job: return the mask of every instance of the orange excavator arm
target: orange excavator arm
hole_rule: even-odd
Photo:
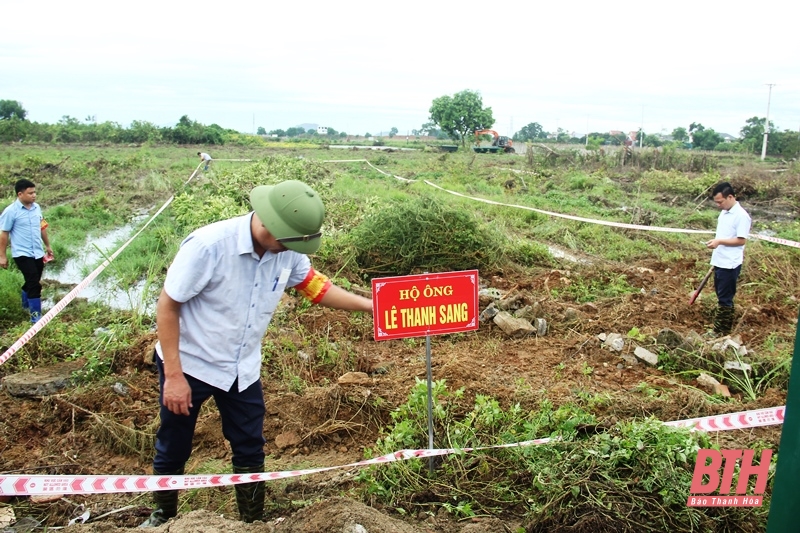
[[[488,134],[493,137],[493,145],[499,137],[499,135],[496,131],[488,129],[484,129],[482,130],[476,130],[474,134],[475,136],[475,142],[476,144],[480,143],[480,139],[482,135]]]

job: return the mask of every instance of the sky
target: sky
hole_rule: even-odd
[[[498,133],[509,135],[536,121],[547,131],[564,130],[577,133],[643,129],[648,133],[667,133],[695,122],[736,137],[748,118],[767,114],[778,129],[800,130],[800,44],[797,39],[797,7],[790,2],[772,0],[750,3],[712,0],[657,2],[463,2],[441,1],[257,2],[236,0],[186,3],[167,0],[126,2],[0,0],[0,99],[20,100],[32,121],[56,123],[63,115],[129,124],[135,119],[173,127],[183,114],[202,123],[253,133],[258,126],[272,131],[310,122],[352,134],[387,132],[395,126],[402,136],[428,122],[432,99],[469,89],[480,93],[484,107],[491,107]]]

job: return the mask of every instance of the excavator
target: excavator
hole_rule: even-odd
[[[500,152],[507,153],[515,153],[512,140],[508,137],[499,135],[495,130],[483,129],[475,131],[475,146],[473,146],[473,151],[480,153],[496,153]],[[491,135],[493,138],[491,146],[481,146],[480,144],[481,136],[486,134]]]

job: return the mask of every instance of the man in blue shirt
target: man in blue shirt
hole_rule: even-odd
[[[733,187],[727,181],[716,185],[712,191],[712,198],[721,211],[718,220],[715,238],[706,243],[707,248],[712,249],[711,264],[714,268],[714,277],[715,289],[718,300],[718,308],[715,316],[714,331],[718,335],[726,335],[731,332],[734,319],[734,299],[738,279],[743,261],[745,244],[751,227],[751,218],[736,200]]]
[[[36,202],[36,191],[34,183],[26,179],[20,179],[15,183],[16,200],[4,210],[0,219],[0,268],[8,268],[8,260],[6,252],[10,236],[12,255],[14,261],[24,277],[25,282],[22,287],[21,295],[23,308],[29,309],[32,324],[37,322],[41,316],[41,278],[44,266],[45,250],[49,261],[54,256],[49,241],[47,230],[48,225],[44,218],[40,207]]]
[[[316,252],[320,245],[324,206],[318,194],[306,184],[294,179],[269,186],[258,186],[251,191],[250,200],[254,212],[199,228],[184,240],[168,272],[157,306],[158,340],[155,357],[160,377],[160,426],[157,430],[153,474],[181,475],[192,450],[192,440],[199,411],[203,402],[212,396],[220,414],[223,435],[231,445],[233,473],[259,473],[264,471],[264,447],[263,424],[265,409],[261,380],[261,341],[285,290],[291,287],[313,303],[336,309],[372,312],[372,300],[351,293],[335,285],[324,275],[315,271],[307,255]],[[235,496],[241,519],[247,523],[262,519],[265,500],[265,486],[262,482],[235,484]],[[141,527],[156,527],[177,515],[178,495],[176,489],[153,493],[157,508]]]

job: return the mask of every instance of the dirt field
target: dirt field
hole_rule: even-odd
[[[432,345],[434,379],[445,379],[452,388],[465,387],[469,395],[489,394],[507,405],[514,402],[531,403],[544,395],[557,404],[572,398],[575,390],[614,393],[614,401],[607,409],[608,420],[650,415],[665,421],[742,409],[739,403],[712,405],[703,401],[701,394],[643,364],[631,365],[602,347],[596,335],[603,332],[626,332],[633,327],[653,337],[665,326],[680,332],[700,331],[708,321],[702,305],[686,306],[687,287],[694,283],[695,264],[617,266],[633,285],[644,287],[646,294],[580,306],[548,299],[545,288],[569,282],[574,273],[553,270],[533,279],[505,279],[496,277],[486,282],[502,291],[518,291],[527,303],[539,302],[551,326],[547,336],[510,340],[494,326],[484,324],[478,332],[456,338],[434,337]],[[157,376],[143,358],[153,338],[142,338],[140,345],[115,362],[115,380],[127,384],[129,396],[119,397],[108,384],[44,399],[17,399],[0,394],[3,434],[1,444],[6,471],[46,472],[54,474],[133,474],[149,471],[149,458],[132,453],[141,443],[127,441],[118,426],[153,430],[157,417]],[[350,463],[363,459],[363,449],[372,445],[387,411],[361,409],[354,399],[365,390],[323,384],[336,382],[337,375],[315,375],[312,379],[321,385],[300,395],[281,389],[278,381],[265,383],[268,414],[265,427],[269,470],[286,470],[300,465],[325,466]],[[323,499],[350,484],[351,472],[337,471],[300,478],[270,488],[270,499],[275,502],[323,500],[280,523],[275,531],[340,531],[321,527],[348,509],[366,527],[371,519],[375,531],[504,531],[493,524],[481,530],[481,520],[467,526],[443,515],[414,517],[409,526],[394,525],[390,509],[381,514],[354,501]],[[375,380],[368,393],[385,398],[387,407],[402,403],[416,378],[425,379],[424,344],[395,341],[374,343],[366,330],[352,332],[345,314],[319,308],[300,316],[304,326],[328,335],[331,343],[357,338],[356,349],[362,355],[357,365]],[[69,497],[50,504],[29,503],[28,512],[52,525],[61,524],[87,505],[95,516],[130,504],[134,507],[103,519],[120,527],[133,527],[147,515],[149,502],[145,496],[103,495],[94,497]],[[756,307],[742,301],[745,311],[736,328],[746,344],[778,330],[794,327],[794,308],[770,306]],[[229,455],[215,408],[208,408],[199,420],[194,453],[186,471],[192,472],[208,461],[226,462]],[[174,528],[196,530],[196,520],[214,525],[212,530],[245,531],[266,530],[229,521],[209,522],[209,516],[193,514],[180,518]],[[754,439],[778,442],[780,426],[744,432],[721,433],[714,438],[748,442]],[[635,390],[642,383],[680,395],[685,401],[666,404],[648,400]],[[784,394],[770,390],[764,397],[745,406],[750,409],[783,404]],[[303,439],[299,445],[279,450],[274,439],[285,432],[294,432]],[[237,517],[231,494],[222,513],[229,518]],[[344,429],[328,432],[324,424],[332,419],[343,422]],[[571,321],[564,317],[570,307],[578,312]],[[587,364],[595,370],[590,376],[584,370]],[[210,492],[233,492],[226,489],[206,489]],[[115,421],[114,428],[102,422]],[[518,525],[511,517],[506,524]]]
[[[574,401],[578,392],[610,395],[599,414],[603,423],[650,416],[667,421],[785,404],[785,390],[767,389],[753,402],[734,389],[732,400],[711,402],[694,384],[630,359],[636,345],[650,346],[661,329],[670,328],[683,336],[708,330],[715,299],[710,286],[693,307],[686,300],[707,264],[686,259],[667,264],[653,261],[625,265],[586,256],[587,263],[562,262],[558,267],[526,275],[488,275],[481,283],[524,305],[536,306],[550,326],[546,336],[512,339],[488,321],[477,332],[432,338],[433,378],[446,380],[449,389],[464,388],[469,399],[481,393],[496,398],[504,408],[515,403],[532,410],[545,397],[557,405]],[[293,336],[292,319],[325,343],[348,343],[359,356],[351,369],[368,373],[372,385],[340,386],[336,382],[345,369],[305,365],[300,361],[270,361],[264,381],[266,409],[267,469],[276,471],[347,464],[362,460],[390,420],[390,411],[405,401],[416,380],[426,378],[424,339],[374,342],[370,319],[355,325],[348,314],[314,307],[269,330],[266,341]],[[110,379],[45,398],[14,398],[0,391],[0,451],[4,460],[0,474],[149,474],[153,435],[158,423],[158,376],[148,359],[156,336],[152,333],[115,358]],[[238,522],[232,487],[184,492],[179,517],[158,531],[383,532],[477,533],[525,531],[525,523],[512,513],[459,520],[443,510],[420,506],[419,512],[402,514],[391,508],[366,506],[354,497],[341,497],[356,488],[352,469],[336,469],[325,473],[268,483],[267,523],[249,525]],[[148,494],[71,496],[43,504],[27,498],[10,498],[16,519],[29,516],[50,527],[62,526],[88,509],[92,519],[111,512],[96,522],[70,527],[69,531],[112,532],[136,527],[152,510]],[[798,287],[789,285],[787,299],[764,299],[757,291],[738,294],[735,332],[746,346],[759,345],[776,332],[792,338],[796,327]],[[212,404],[201,413],[187,473],[219,473],[230,464],[230,451],[222,435],[218,413]],[[623,275],[640,292],[583,304],[553,297],[551,291],[601,272]],[[719,432],[711,437],[727,447],[745,448],[757,440],[778,445],[780,425],[748,431]],[[608,351],[597,337],[600,333],[619,333],[627,339],[623,353]],[[280,377],[283,365],[292,365],[307,386],[295,391]],[[562,531],[603,531],[602,527],[565,525]],[[758,284],[759,272],[746,272],[744,282]],[[278,446],[288,434],[297,437],[295,445]],[[641,341],[634,342],[625,335],[637,327]],[[113,391],[116,383],[125,384],[126,396]],[[284,310],[297,304],[287,296]]]

